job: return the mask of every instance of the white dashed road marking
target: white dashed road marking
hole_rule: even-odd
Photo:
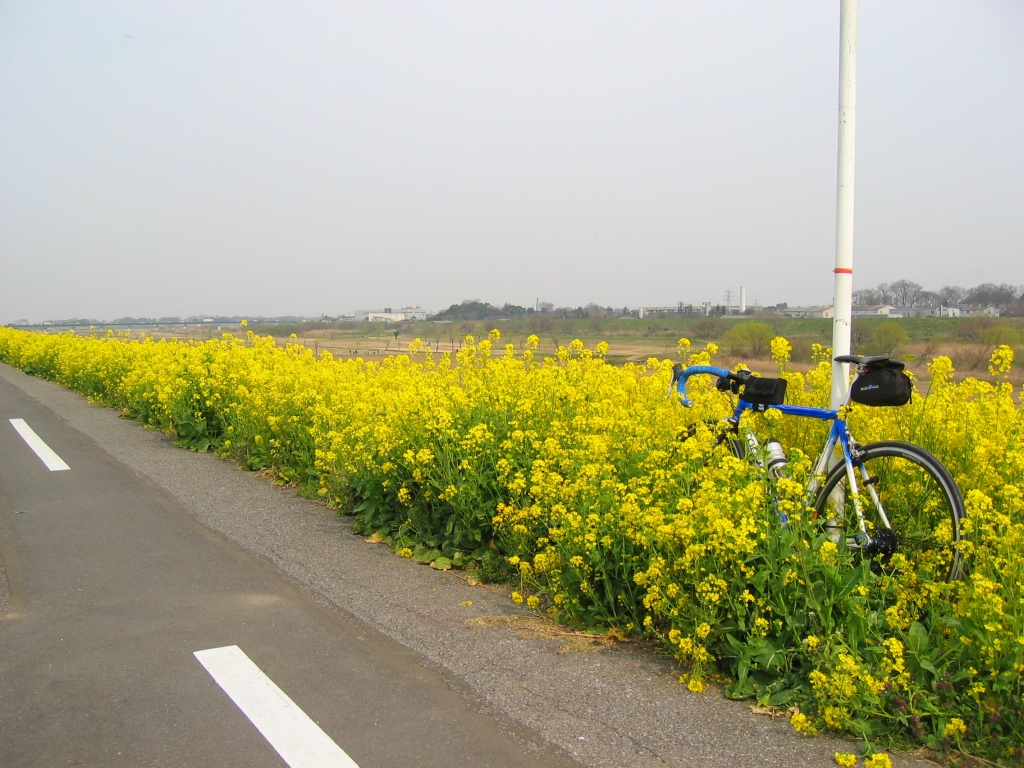
[[[194,655],[219,685],[291,768],[358,768],[357,764],[268,677],[257,667],[238,646],[229,646],[195,652]]]
[[[23,419],[9,419],[12,425],[28,445],[51,471],[69,470],[70,468],[31,428]]]

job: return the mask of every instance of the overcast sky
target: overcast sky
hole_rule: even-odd
[[[806,304],[831,301],[837,140],[838,0],[725,2],[335,2],[31,2],[0,2],[0,322],[78,317],[320,314],[411,304],[435,310],[470,297],[494,303],[633,306],[721,300],[746,285],[748,302]],[[855,289],[907,277],[927,286],[1024,281],[1024,3],[1019,0],[861,0],[855,265]]]

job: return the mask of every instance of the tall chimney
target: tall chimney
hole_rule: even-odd
[[[740,287],[740,302],[739,313],[744,315],[746,308],[746,296],[745,287]]]

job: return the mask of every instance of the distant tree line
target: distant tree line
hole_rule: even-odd
[[[454,304],[432,316],[433,320],[466,321],[475,321],[497,319],[510,319],[541,315],[556,319],[580,319],[609,317],[636,316],[638,312],[627,307],[620,308],[606,307],[593,303],[578,307],[556,307],[550,302],[538,302],[537,308],[531,307],[527,308],[507,303],[500,307],[474,299],[468,299],[458,304]]]
[[[1007,284],[984,283],[969,289],[958,286],[945,286],[937,291],[927,290],[918,283],[906,279],[888,283],[881,283],[874,288],[862,289],[854,292],[853,297],[855,305],[880,305],[887,304],[897,307],[911,307],[943,305],[948,306],[975,305],[995,306],[1008,314],[1019,314],[1024,308],[1024,287]]]

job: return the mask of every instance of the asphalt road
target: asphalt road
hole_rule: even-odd
[[[192,654],[208,649],[236,645],[361,768],[425,765],[464,766],[570,766],[576,763],[558,754],[530,754],[490,716],[474,712],[441,675],[424,667],[418,655],[360,621],[313,602],[254,557],[202,525],[165,494],[17,388],[0,379],[0,551],[6,571],[8,613],[0,622],[0,766],[279,766],[287,764]],[[22,419],[71,469],[51,472],[14,428],[9,420]]]

